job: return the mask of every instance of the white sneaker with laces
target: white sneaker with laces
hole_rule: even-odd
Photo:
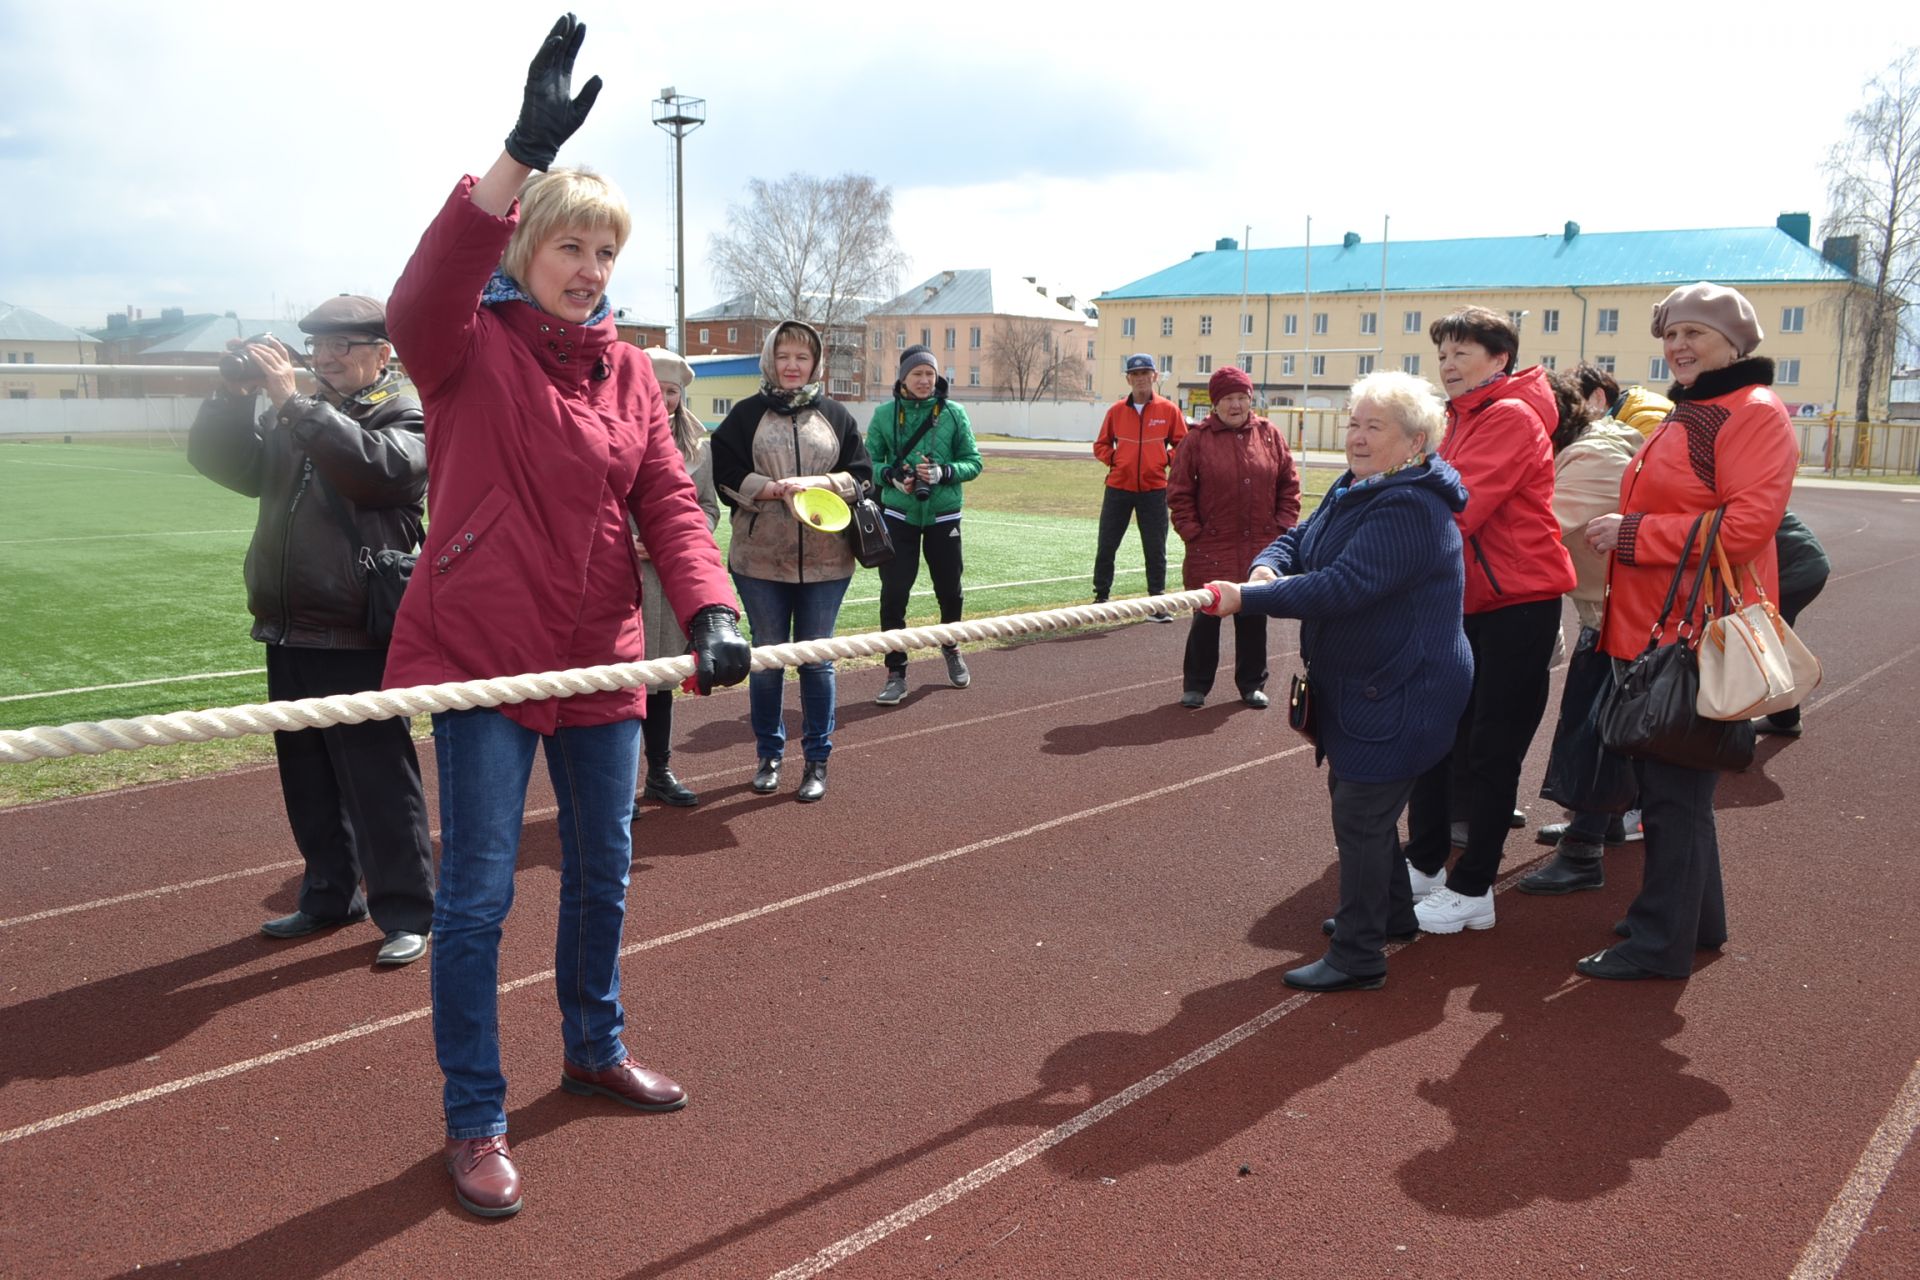
[[[1443,887],[1436,889],[1423,900],[1416,902],[1415,913],[1419,928],[1424,932],[1439,934],[1454,934],[1464,929],[1483,930],[1492,928],[1496,922],[1492,891],[1471,898]]]
[[[1408,867],[1409,877],[1412,889],[1412,896],[1416,904],[1427,898],[1431,894],[1445,885],[1446,874],[1444,869],[1435,875],[1427,875],[1409,863]]]

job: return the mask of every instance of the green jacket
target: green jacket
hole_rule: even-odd
[[[896,398],[877,404],[865,438],[882,504],[916,527],[927,528],[940,517],[960,511],[962,504],[961,486],[979,475],[983,465],[964,407],[951,401],[945,402],[938,423],[915,444],[909,464],[919,462],[920,454],[951,469],[948,478],[933,487],[932,497],[924,501],[902,492],[891,482],[900,451],[926,420],[937,401]]]

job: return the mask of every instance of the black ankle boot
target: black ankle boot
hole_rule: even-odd
[[[799,802],[810,803],[823,799],[827,792],[827,761],[806,761],[803,772],[802,780],[796,797]]]
[[[643,788],[643,796],[674,807],[692,807],[698,804],[698,795],[679,781],[671,771],[667,763],[663,762],[658,764],[649,764]]]
[[[1523,893],[1542,895],[1561,895],[1584,890],[1598,890],[1605,885],[1602,849],[1595,845],[1579,845],[1563,840],[1552,859],[1542,868],[1522,878],[1515,887]]]

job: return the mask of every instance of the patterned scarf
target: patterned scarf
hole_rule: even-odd
[[[523,288],[500,268],[496,268],[483,290],[480,301],[484,305],[494,305],[508,301],[520,301],[539,310],[545,311]],[[604,294],[598,306],[585,323],[589,327],[597,324],[606,318],[611,311],[611,304]]]
[[[817,381],[792,389],[782,388],[770,379],[763,378],[760,387],[761,394],[768,399],[774,412],[791,417],[797,417],[802,411],[818,402],[824,395],[824,382]]]

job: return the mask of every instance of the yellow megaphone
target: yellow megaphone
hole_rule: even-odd
[[[793,493],[790,500],[797,518],[807,525],[829,533],[843,531],[851,522],[851,510],[843,499],[831,489],[809,488]]]

